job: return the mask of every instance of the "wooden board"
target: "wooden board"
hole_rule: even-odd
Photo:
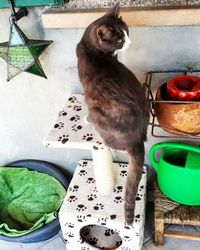
[[[124,20],[128,25],[129,27],[142,26],[142,27],[149,26],[160,26],[193,25],[200,25],[200,9],[196,8],[182,9],[172,9],[164,10],[166,9],[148,10],[138,10],[129,8],[121,10],[121,14]],[[103,15],[106,12],[101,9],[90,9],[92,10],[86,9],[81,9],[74,11],[70,10],[61,12],[55,11],[57,12],[47,12],[42,15],[43,24],[45,28],[84,28],[88,26],[92,22]]]
[[[177,238],[182,239],[196,240],[200,240],[200,234],[196,233],[197,234],[193,233],[178,232],[172,231],[166,231],[164,234],[165,237]]]

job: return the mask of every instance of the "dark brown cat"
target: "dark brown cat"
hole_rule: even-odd
[[[134,215],[135,201],[138,185],[141,177],[144,159],[144,141],[146,137],[149,115],[148,105],[145,96],[144,90],[132,72],[116,59],[115,52],[123,47],[128,33],[128,29],[126,25],[119,16],[119,6],[117,5],[105,15],[95,21],[87,27],[81,40],[77,46],[78,68],[80,80],[84,88],[85,100],[89,110],[89,119],[94,125],[96,129],[102,137],[108,147],[118,150],[124,150],[128,152],[129,156],[129,169],[126,183],[125,198],[125,220],[130,225],[133,221]]]

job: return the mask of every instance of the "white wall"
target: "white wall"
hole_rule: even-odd
[[[45,136],[60,110],[71,93],[79,93],[83,91],[77,76],[75,48],[83,33],[83,30],[44,30],[40,19],[41,9],[37,8],[32,8],[28,17],[21,20],[17,23],[29,38],[52,40],[55,41],[40,58],[42,64],[45,72],[48,76],[47,80],[25,73],[20,74],[8,83],[6,81],[6,63],[0,59],[0,165],[4,165],[11,161],[30,158],[44,160],[59,164],[62,167],[72,172],[80,158],[86,158],[91,156],[89,151],[69,149],[56,149],[44,148],[42,144],[43,137]],[[189,65],[199,66],[200,50],[200,27],[166,27],[160,28],[132,28],[130,32],[130,37],[133,42],[128,51],[120,55],[120,59],[129,69],[133,71],[141,82],[144,82],[146,72],[157,69],[163,69],[184,68]],[[0,42],[7,41],[9,33],[9,10],[0,10]],[[146,157],[150,146],[158,140],[154,138],[149,137],[146,147]],[[148,162],[148,156],[145,161]]]

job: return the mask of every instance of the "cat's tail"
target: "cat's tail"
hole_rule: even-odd
[[[125,193],[125,203],[124,207],[125,215],[125,220],[128,225],[132,224],[134,219],[135,200],[137,195],[138,185],[140,181],[142,173],[144,160],[144,144],[142,140],[140,143],[134,144],[129,150],[128,148],[129,158],[129,165],[128,174],[126,182]]]

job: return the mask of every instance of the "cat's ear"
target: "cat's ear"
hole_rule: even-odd
[[[113,29],[111,26],[105,25],[100,26],[97,30],[97,36],[99,43],[105,42],[109,42],[112,39]]]
[[[118,18],[120,10],[120,4],[118,1],[117,4],[111,9],[106,13],[106,16],[112,16],[116,18]]]

